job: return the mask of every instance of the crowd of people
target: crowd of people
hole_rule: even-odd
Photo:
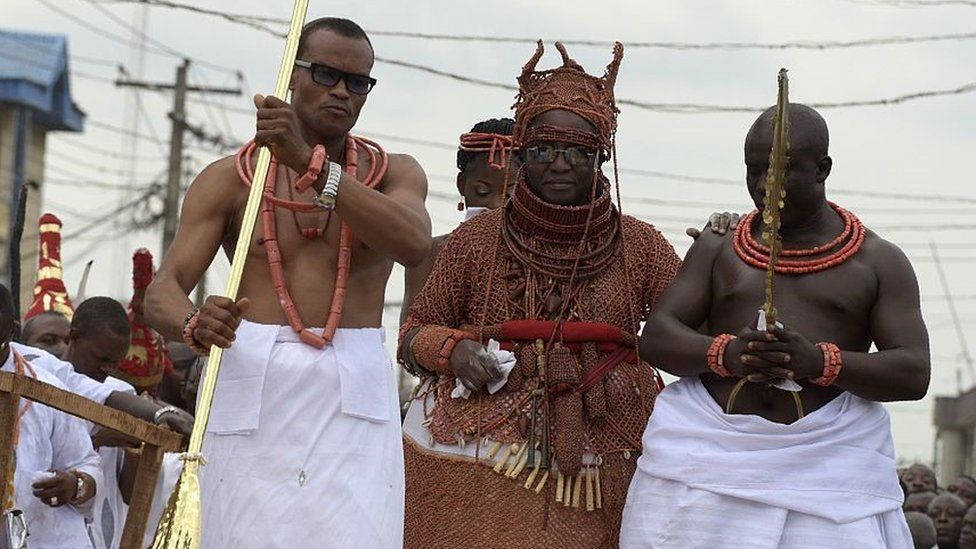
[[[930,372],[928,344],[914,271],[902,251],[865,227],[855,214],[827,200],[825,186],[832,169],[827,122],[813,109],[795,102],[765,111],[744,132],[745,185],[758,210],[743,217],[713,213],[683,260],[655,227],[621,212],[616,152],[617,107],[613,93],[625,52],[617,42],[602,76],[589,75],[558,42],[561,66],[541,70],[542,41],[519,74],[514,117],[483,120],[459,138],[457,185],[465,220],[452,233],[432,239],[424,169],[412,158],[350,133],[372,87],[373,45],[352,20],[322,17],[305,25],[290,85],[290,101],[257,95],[255,139],[204,169],[186,191],[177,232],[157,272],[145,249],[133,257],[133,296],[127,307],[108,297],[70,298],[61,279],[59,220],[42,217],[39,280],[21,328],[9,290],[0,291],[4,367],[188,435],[203,359],[214,346],[225,349],[203,447],[200,480],[202,548],[435,548],[689,548],[912,547],[967,547],[974,538],[964,524],[976,483],[960,478],[940,495],[931,471],[905,470],[900,490],[886,401],[917,400],[926,394]],[[16,487],[4,510],[21,509],[31,532],[31,548],[117,547],[139,451],[126,438],[41,406],[22,405],[15,474],[2,472]],[[199,307],[188,297],[220,249],[233,257],[251,185],[262,185],[262,204],[237,297],[209,296]],[[402,407],[382,325],[386,287],[394,262],[407,267],[397,360],[420,383]],[[784,196],[765,196],[772,148],[785,121],[775,113],[788,111],[789,153]],[[273,159],[265,181],[254,181],[258,147],[270,147]],[[156,491],[165,500],[181,465],[172,455]],[[775,273],[775,299],[767,280],[767,266]],[[665,387],[661,369],[680,378]]]
[[[184,434],[189,434],[200,359],[181,342],[165,343],[143,320],[142,307],[145,290],[152,277],[152,257],[146,249],[137,250],[133,257],[133,295],[127,307],[107,296],[70,299],[60,273],[60,220],[51,213],[40,218],[41,245],[37,283],[33,290],[34,299],[22,317],[17,316],[13,297],[6,286],[0,286],[0,331],[2,335],[3,370],[31,377]],[[3,509],[20,511],[4,524],[4,537],[15,543],[26,531],[29,547],[118,549],[139,462],[139,443],[119,433],[32,402],[22,402],[15,428],[15,472],[3,471],[4,482],[11,482],[10,498]],[[179,466],[174,455],[164,461],[169,470],[168,485],[161,485],[154,505],[156,521]],[[150,544],[152,531],[144,541]]]
[[[915,549],[976,549],[976,479],[968,475],[960,475],[943,488],[938,485],[936,474],[931,468],[923,464],[917,463],[898,471],[905,496],[903,510],[915,544]]]

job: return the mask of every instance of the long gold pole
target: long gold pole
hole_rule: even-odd
[[[163,514],[154,540],[153,549],[196,549],[200,547],[201,527],[201,505],[198,475],[199,467],[205,464],[201,451],[217,381],[223,349],[213,346],[210,351],[206,368],[204,382],[200,390],[195,421],[186,453],[181,456],[184,466],[178,485],[174,490]],[[253,231],[261,201],[264,182],[270,165],[271,151],[263,146],[259,151],[258,158],[236,245],[226,292],[229,298],[236,299]],[[306,17],[308,0],[294,0],[291,23],[277,77],[274,93],[276,97],[287,98],[288,87],[296,56],[300,36]]]
[[[770,250],[765,282],[765,301],[762,308],[765,313],[767,330],[771,332],[775,327],[778,315],[774,300],[775,282],[775,266],[782,248],[782,241],[779,231],[781,227],[781,211],[784,206],[786,194],[785,186],[786,172],[789,160],[788,79],[786,69],[780,69],[778,76],[778,94],[774,120],[773,142],[766,177],[762,236]]]

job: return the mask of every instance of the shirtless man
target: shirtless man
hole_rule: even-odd
[[[398,547],[402,544],[403,478],[402,447],[393,367],[384,349],[381,325],[385,288],[394,260],[408,267],[419,264],[431,248],[430,223],[424,207],[427,180],[419,164],[410,156],[390,154],[385,175],[381,176],[384,153],[349,135],[375,81],[369,75],[374,61],[371,43],[359,25],[345,19],[325,18],[309,22],[303,31],[291,83],[291,104],[273,97],[256,96],[257,120],[256,145],[269,145],[278,164],[273,190],[276,200],[256,226],[236,303],[221,296],[211,296],[197,313],[187,296],[222,245],[228,256],[233,253],[249,188],[241,183],[257,156],[252,147],[211,164],[198,176],[186,194],[178,232],[147,295],[146,312],[150,324],[168,339],[182,338],[198,350],[215,345],[226,348],[204,448],[209,465],[201,469],[204,547]],[[314,327],[326,325],[340,268],[340,225],[346,225],[354,236],[344,310],[334,336]],[[282,200],[309,206],[318,194],[335,198],[335,209],[290,209]],[[339,177],[337,194],[324,189],[330,175]],[[317,155],[321,174],[295,181],[315,167]],[[337,170],[359,161],[355,176]],[[320,145],[336,164],[322,163]],[[302,181],[315,180],[302,191]]]
[[[781,231],[784,249],[796,252],[781,258],[776,279],[776,298],[782,324],[772,335],[757,330],[757,310],[764,301],[764,263],[748,253],[757,248],[761,227],[754,217],[744,219],[731,239],[706,232],[691,246],[681,270],[643,330],[641,350],[643,358],[682,379],[662,391],[643,437],[644,452],[630,489],[621,537],[621,547],[792,547],[816,537],[816,546],[909,547],[911,542],[900,507],[903,497],[896,475],[888,414],[878,402],[921,399],[927,389],[930,371],[927,334],[919,308],[918,287],[912,267],[901,250],[862,226],[855,216],[826,202],[825,181],[831,170],[826,122],[813,109],[795,103],[789,106],[791,150]],[[772,140],[773,109],[766,110],[753,125],[745,141],[748,191],[760,209]],[[790,380],[800,383],[799,400],[769,383],[786,387]],[[819,253],[798,253],[833,242]],[[733,408],[730,398],[736,386],[742,386]],[[802,272],[782,272],[780,268],[797,266]],[[835,261],[825,260],[841,250]]]

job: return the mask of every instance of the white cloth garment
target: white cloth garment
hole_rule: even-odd
[[[485,207],[468,206],[464,209],[462,222],[465,222],[485,212],[490,211],[490,209]]]
[[[183,464],[179,457],[180,453],[164,453],[156,488],[148,517],[144,539],[142,546],[147,548],[152,547],[156,531],[163,512],[182,472]]]
[[[118,483],[118,477],[124,463],[124,449],[114,447],[102,447],[97,450],[100,457],[103,481],[95,498],[91,518],[88,527],[95,549],[117,549],[120,543],[128,510],[128,506],[123,500]],[[135,388],[122,380],[109,376],[102,384],[114,391],[136,394]],[[85,421],[91,434],[96,430],[96,424]]]
[[[11,343],[11,347],[15,349],[36,368],[43,369],[52,374],[58,379],[67,390],[101,404],[118,388],[109,384],[99,382],[83,374],[76,372],[70,363],[59,359],[44,350],[15,343]]]
[[[38,403],[31,403],[19,424],[20,434],[16,450],[15,505],[24,512],[30,535],[28,542],[30,549],[75,549],[92,547],[85,525],[85,510],[69,504],[56,507],[48,506],[33,495],[32,482],[34,477],[51,469],[66,471],[73,469],[89,474],[96,481],[96,491],[103,483],[99,459],[93,448],[83,421]],[[34,365],[37,379],[62,389],[66,388],[59,380],[45,369]],[[33,353],[36,349],[16,344],[10,345],[23,355]],[[8,357],[2,367],[2,371],[13,371],[13,354],[8,352]],[[28,402],[21,398],[21,408]]]
[[[347,549],[398,548],[402,546],[404,487],[402,444],[393,364],[384,347],[382,329],[338,329],[332,343],[319,350],[302,342],[289,326],[265,325],[243,321],[232,348],[225,350],[203,452],[208,462],[200,471],[203,516],[203,549],[224,549],[230,547],[267,549],[305,547]]]
[[[630,487],[622,523],[621,549],[665,548],[752,549],[846,548],[911,549],[911,537],[901,509],[903,496],[898,483],[888,413],[879,403],[868,401],[846,392],[814,412],[787,426],[753,415],[726,415],[695,376],[668,385],[658,398],[643,437],[643,452]]]
[[[498,341],[491,339],[488,343],[486,350],[495,357],[500,372],[502,376],[499,380],[487,383],[487,389],[490,394],[494,394],[506,384],[511,371],[515,366],[517,361],[514,353],[507,351],[501,349]],[[456,379],[455,387],[452,391],[451,398],[461,398],[465,399],[469,398],[471,391],[464,385],[460,379]]]

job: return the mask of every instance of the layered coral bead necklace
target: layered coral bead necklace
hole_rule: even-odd
[[[830,207],[844,220],[844,228],[840,235],[825,244],[810,248],[784,249],[781,253],[781,257],[808,258],[819,256],[812,259],[781,259],[776,262],[775,269],[776,273],[797,275],[819,272],[843,263],[859,251],[866,235],[866,230],[862,222],[852,213],[829,201]],[[733,246],[739,257],[748,264],[759,269],[766,269],[769,261],[769,247],[757,241],[752,235],[752,229],[759,213],[755,211],[746,216],[739,224],[734,233]]]
[[[321,348],[331,341],[339,325],[346,296],[350,270],[353,235],[351,229],[345,222],[341,224],[335,285],[329,314],[321,337],[305,327],[285,282],[282,258],[277,236],[276,207],[304,213],[316,212],[321,209],[310,202],[285,200],[275,196],[278,162],[272,159],[264,185],[261,215],[264,234],[263,239],[275,293],[290,325],[303,342]],[[370,162],[369,169],[362,184],[375,189],[384,176],[388,166],[388,156],[380,146],[371,140],[349,135],[346,140],[344,171],[350,176],[356,179],[360,147],[369,155]],[[237,168],[240,179],[247,186],[252,185],[253,175],[252,156],[257,147],[251,140],[237,154]],[[313,239],[322,236],[326,230],[317,228],[301,229],[296,220],[296,228],[304,238]],[[289,188],[294,183],[289,180]]]

